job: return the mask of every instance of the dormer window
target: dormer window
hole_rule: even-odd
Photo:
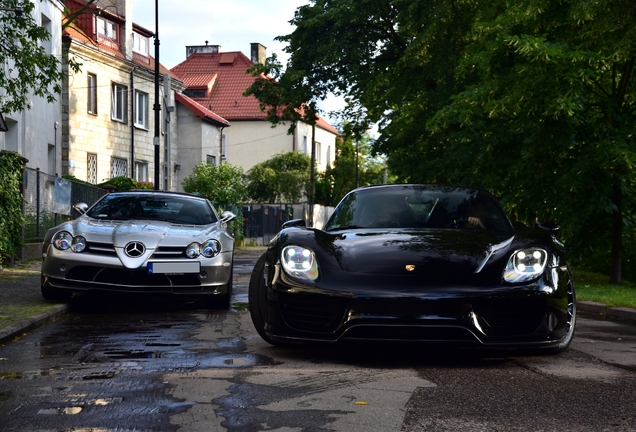
[[[97,20],[97,31],[98,35],[105,37],[114,41],[118,41],[118,24],[114,22],[104,18],[98,15]]]
[[[133,33],[133,51],[138,53],[144,56],[148,56],[149,46],[149,39],[142,35],[137,33]]]

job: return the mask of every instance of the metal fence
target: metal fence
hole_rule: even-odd
[[[41,243],[47,230],[66,220],[72,219],[78,216],[71,206],[82,201],[90,206],[108,192],[103,189],[86,183],[63,179],[56,176],[44,173],[38,169],[26,168],[24,174],[23,188],[25,224],[23,232],[23,243]],[[309,207],[307,203],[298,204],[243,204],[242,211],[244,222],[244,235],[246,242],[258,245],[267,245],[280,229],[283,223],[292,219],[308,219]],[[320,206],[314,206],[314,221],[312,226],[320,228],[325,224],[333,209]]]
[[[313,218],[313,223],[309,224],[309,207],[307,203],[302,203],[298,204],[244,204],[242,210],[244,221],[244,234],[247,244],[266,245],[280,230],[283,223],[289,220],[296,219],[304,219],[308,225],[318,228],[322,228],[326,223],[333,211],[333,207],[328,207],[317,205],[314,206]]]
[[[83,202],[90,206],[107,193],[104,189],[85,183],[65,179],[42,172],[38,169],[26,168],[24,172],[23,186],[24,208],[23,213],[26,219],[23,234],[23,243],[38,243],[42,241],[45,234],[48,229],[66,220],[76,217],[77,213],[71,207],[74,203]]]

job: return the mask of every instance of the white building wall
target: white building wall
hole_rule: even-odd
[[[316,126],[315,131],[315,141],[320,144],[316,146],[316,172],[325,172],[328,162],[332,166],[335,159],[336,143],[336,135]],[[304,123],[299,123],[296,130],[296,150],[307,155],[311,156],[312,127]]]
[[[183,191],[182,183],[185,178],[191,175],[198,164],[206,161],[208,155],[215,157],[217,164],[221,162],[220,151],[221,129],[218,127],[204,121],[200,118],[193,115],[189,109],[179,104],[177,106],[177,116],[180,132],[178,150],[178,154],[174,163],[179,164],[179,170],[175,172],[175,190],[179,191]]]
[[[61,152],[61,109],[60,96],[56,102],[49,103],[43,98],[33,96],[29,98],[30,109],[19,113],[2,113],[10,130],[0,134],[0,149],[15,151],[19,153],[28,160],[27,166],[31,168],[38,168],[43,172],[50,174],[61,174],[60,156]],[[43,44],[47,52],[59,59],[62,57],[62,47],[61,26],[63,2],[59,0],[32,1],[35,7],[33,17],[38,24],[45,27],[51,34],[51,39]]]
[[[294,147],[294,136],[287,133],[288,129],[288,125],[281,124],[274,128],[271,127],[271,123],[266,121],[231,121],[231,127],[225,130],[228,134],[227,157],[226,162],[243,168],[246,173],[256,164],[264,161],[279,153],[292,151]]]

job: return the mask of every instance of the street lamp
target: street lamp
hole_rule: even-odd
[[[153,142],[154,146],[154,154],[155,176],[154,175],[155,190],[160,190],[160,112],[161,108],[159,92],[159,45],[160,47],[159,35],[158,0],[155,0],[155,66],[154,64],[155,72],[154,78],[155,92],[155,102],[153,108],[155,113],[154,136]]]

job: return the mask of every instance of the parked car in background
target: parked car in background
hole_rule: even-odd
[[[534,228],[516,229],[496,199],[485,191],[449,186],[409,184],[366,187],[353,190],[344,197],[323,229],[306,228],[302,220],[287,221],[255,266],[249,286],[249,307],[253,323],[263,339],[272,344],[285,344],[301,342],[334,342],[347,340],[410,341],[479,346],[547,348],[555,352],[564,351],[570,343],[575,329],[576,305],[574,285],[556,224],[538,223]]]
[[[150,191],[130,191],[107,194],[90,208],[81,203],[73,207],[82,214],[77,219],[63,223],[47,231],[43,245],[43,258],[41,274],[41,289],[44,298],[54,300],[69,300],[74,292],[107,292],[149,294],[167,294],[201,296],[223,307],[229,307],[232,288],[232,272],[234,240],[226,225],[236,217],[230,212],[224,212],[219,216],[211,203],[203,197],[182,193]]]

